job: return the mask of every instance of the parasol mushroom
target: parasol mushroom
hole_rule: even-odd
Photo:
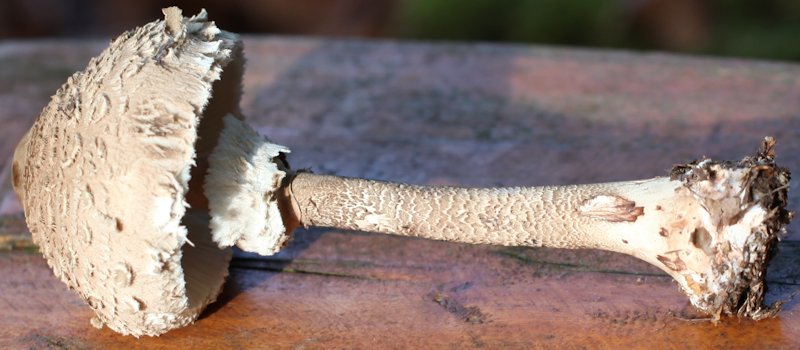
[[[184,19],[177,8],[164,9],[166,18],[121,35],[82,72],[74,74],[57,93],[16,149],[13,166],[13,181],[34,238],[56,275],[84,298],[95,311],[94,325],[104,324],[122,334],[157,335],[192,322],[218,294],[226,276],[231,246],[266,255],[279,250],[296,227],[316,225],[472,243],[602,249],[633,255],[663,269],[675,279],[696,307],[714,316],[733,314],[757,319],[774,315],[778,308],[763,306],[765,268],[775,241],[792,216],[785,208],[789,173],[774,164],[773,139],[766,139],[758,154],[736,163],[705,160],[676,167],[669,177],[615,183],[557,187],[477,189],[415,186],[291,171],[284,159],[288,148],[271,143],[244,123],[238,105],[243,67],[242,45],[234,34],[221,31],[203,13]]]

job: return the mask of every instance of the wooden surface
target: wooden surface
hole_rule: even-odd
[[[657,270],[633,258],[605,252],[475,246],[325,229],[300,230],[286,251],[269,258],[237,254],[223,296],[195,324],[157,338],[131,338],[89,326],[90,309],[54,277],[30,242],[8,182],[8,158],[21,135],[65,78],[106,45],[101,41],[0,42],[0,170],[0,271],[0,348],[429,348],[800,348],[800,283],[798,223],[792,225],[769,272],[769,300],[788,300],[778,318],[757,322],[726,319],[716,325],[698,319],[673,281]],[[245,39],[248,65],[243,106],[252,123],[276,141],[292,148],[291,165],[320,172],[436,185],[503,186],[581,183],[641,178],[663,175],[672,165],[701,156],[736,159],[753,151],[765,134],[778,137],[778,163],[800,172],[800,66],[791,64],[517,46],[338,41],[251,37]],[[792,181],[791,206],[798,209],[798,180]]]

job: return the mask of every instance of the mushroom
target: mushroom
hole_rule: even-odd
[[[203,163],[214,146],[225,114],[237,115],[243,66],[242,46],[236,35],[219,30],[203,11],[191,18],[184,18],[178,8],[164,9],[166,20],[153,22],[123,34],[98,56],[90,61],[86,69],[71,76],[53,97],[15,151],[12,168],[13,185],[23,207],[33,239],[56,275],[83,298],[96,313],[91,323],[96,326],[106,325],[117,332],[135,335],[156,335],[193,322],[207,305],[215,300],[227,276],[231,250],[219,248],[210,238],[202,188]]]
[[[291,171],[285,159],[288,148],[272,143],[245,124],[238,105],[243,71],[242,44],[234,34],[219,30],[203,13],[185,19],[175,7],[164,10],[165,18],[124,34],[60,89],[19,144],[13,160],[13,184],[23,206],[32,235],[56,275],[85,299],[95,312],[94,325],[105,325],[122,334],[157,335],[192,322],[217,296],[226,277],[231,246],[266,255],[279,251],[297,226],[320,226],[388,233],[469,243],[602,249],[629,254],[652,264],[671,274],[695,307],[715,317],[734,314],[757,319],[776,314],[779,305],[763,306],[765,269],[771,251],[792,215],[785,208],[790,173],[774,164],[773,139],[767,138],[758,153],[739,162],[716,162],[707,159],[675,167],[669,177],[613,183],[554,187],[476,189],[447,187],[426,187]]]

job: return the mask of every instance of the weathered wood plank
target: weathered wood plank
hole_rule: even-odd
[[[764,134],[778,137],[779,163],[800,170],[800,65],[659,55],[512,46],[343,41],[247,37],[248,67],[242,106],[252,123],[276,141],[292,147],[291,164],[321,172],[430,184],[481,186],[581,183],[663,175],[672,165],[703,154],[717,158],[737,158],[752,151]],[[719,325],[685,319],[696,317],[675,285],[657,270],[632,258],[610,253],[463,245],[361,233],[321,230],[301,231],[288,249],[271,259],[237,255],[224,296],[195,325],[155,338],[133,339],[89,326],[90,310],[54,277],[41,258],[23,246],[29,242],[5,172],[0,174],[0,237],[17,250],[0,253],[0,348],[54,347],[71,348],[141,347],[166,348],[206,347],[247,348],[262,346],[320,348],[363,347],[601,347],[664,348],[799,347],[800,323],[796,298],[800,288],[796,222],[769,272],[770,299],[790,299],[778,318],[759,322],[725,320]],[[0,169],[6,169],[13,146],[58,86],[106,44],[98,41],[0,42],[0,125]],[[792,208],[799,207],[797,179],[790,192]]]
[[[386,236],[317,230],[299,232],[296,242],[274,259],[238,257],[233,261],[232,275],[221,300],[194,325],[156,338],[135,339],[93,329],[89,324],[90,310],[55,278],[38,255],[23,253],[0,253],[0,272],[5,282],[0,285],[0,302],[4,315],[0,332],[15,347],[54,345],[100,348],[134,346],[178,348],[203,346],[252,348],[257,346],[364,347],[507,347],[518,348],[566,346],[689,348],[796,346],[800,332],[796,301],[792,301],[778,319],[755,322],[728,319],[717,325],[691,319],[696,317],[672,281],[640,261],[615,254],[588,251],[564,252],[547,249],[528,249],[462,245]],[[796,266],[771,283],[772,297],[784,297],[797,291],[798,272]],[[779,259],[796,264],[798,248],[790,244]]]

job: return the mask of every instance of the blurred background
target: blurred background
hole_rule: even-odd
[[[800,61],[800,0],[472,0],[248,0],[162,1],[149,0],[127,1],[75,0],[3,0],[0,4],[0,39],[55,37],[113,37],[130,28],[161,17],[160,7],[179,5],[188,15],[206,7],[221,28],[241,33],[290,34],[341,37],[395,38],[400,39],[512,42],[555,45],[669,51],[698,54]]]

